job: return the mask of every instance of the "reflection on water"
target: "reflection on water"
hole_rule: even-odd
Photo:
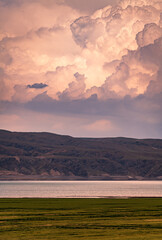
[[[76,198],[83,197],[87,198],[116,197],[162,197],[162,181],[0,181],[0,198],[20,198],[24,197],[57,198]]]

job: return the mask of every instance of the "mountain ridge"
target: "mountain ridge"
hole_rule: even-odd
[[[0,180],[51,180],[127,180],[129,179],[134,180],[138,179],[142,180],[158,180],[162,179],[162,139],[141,139],[121,137],[113,138],[77,138],[66,135],[62,135],[45,132],[13,132],[5,130],[0,130]]]

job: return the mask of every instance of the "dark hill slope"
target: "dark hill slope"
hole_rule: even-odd
[[[143,140],[127,138],[75,138],[68,136],[63,136],[50,133],[22,133],[0,130],[0,179],[77,179],[81,178],[88,179],[150,179],[158,179],[162,178],[162,140],[158,139],[145,139]]]

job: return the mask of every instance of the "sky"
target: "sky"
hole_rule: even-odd
[[[0,129],[25,132],[50,132],[78,137],[115,137],[152,138],[162,138],[162,4],[161,0],[50,0],[0,0]]]

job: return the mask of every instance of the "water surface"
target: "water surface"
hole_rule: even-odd
[[[25,198],[23,197],[34,198],[36,197],[41,198],[93,198],[114,197],[122,197],[120,198],[129,197],[162,197],[162,181],[0,181],[0,198]]]

